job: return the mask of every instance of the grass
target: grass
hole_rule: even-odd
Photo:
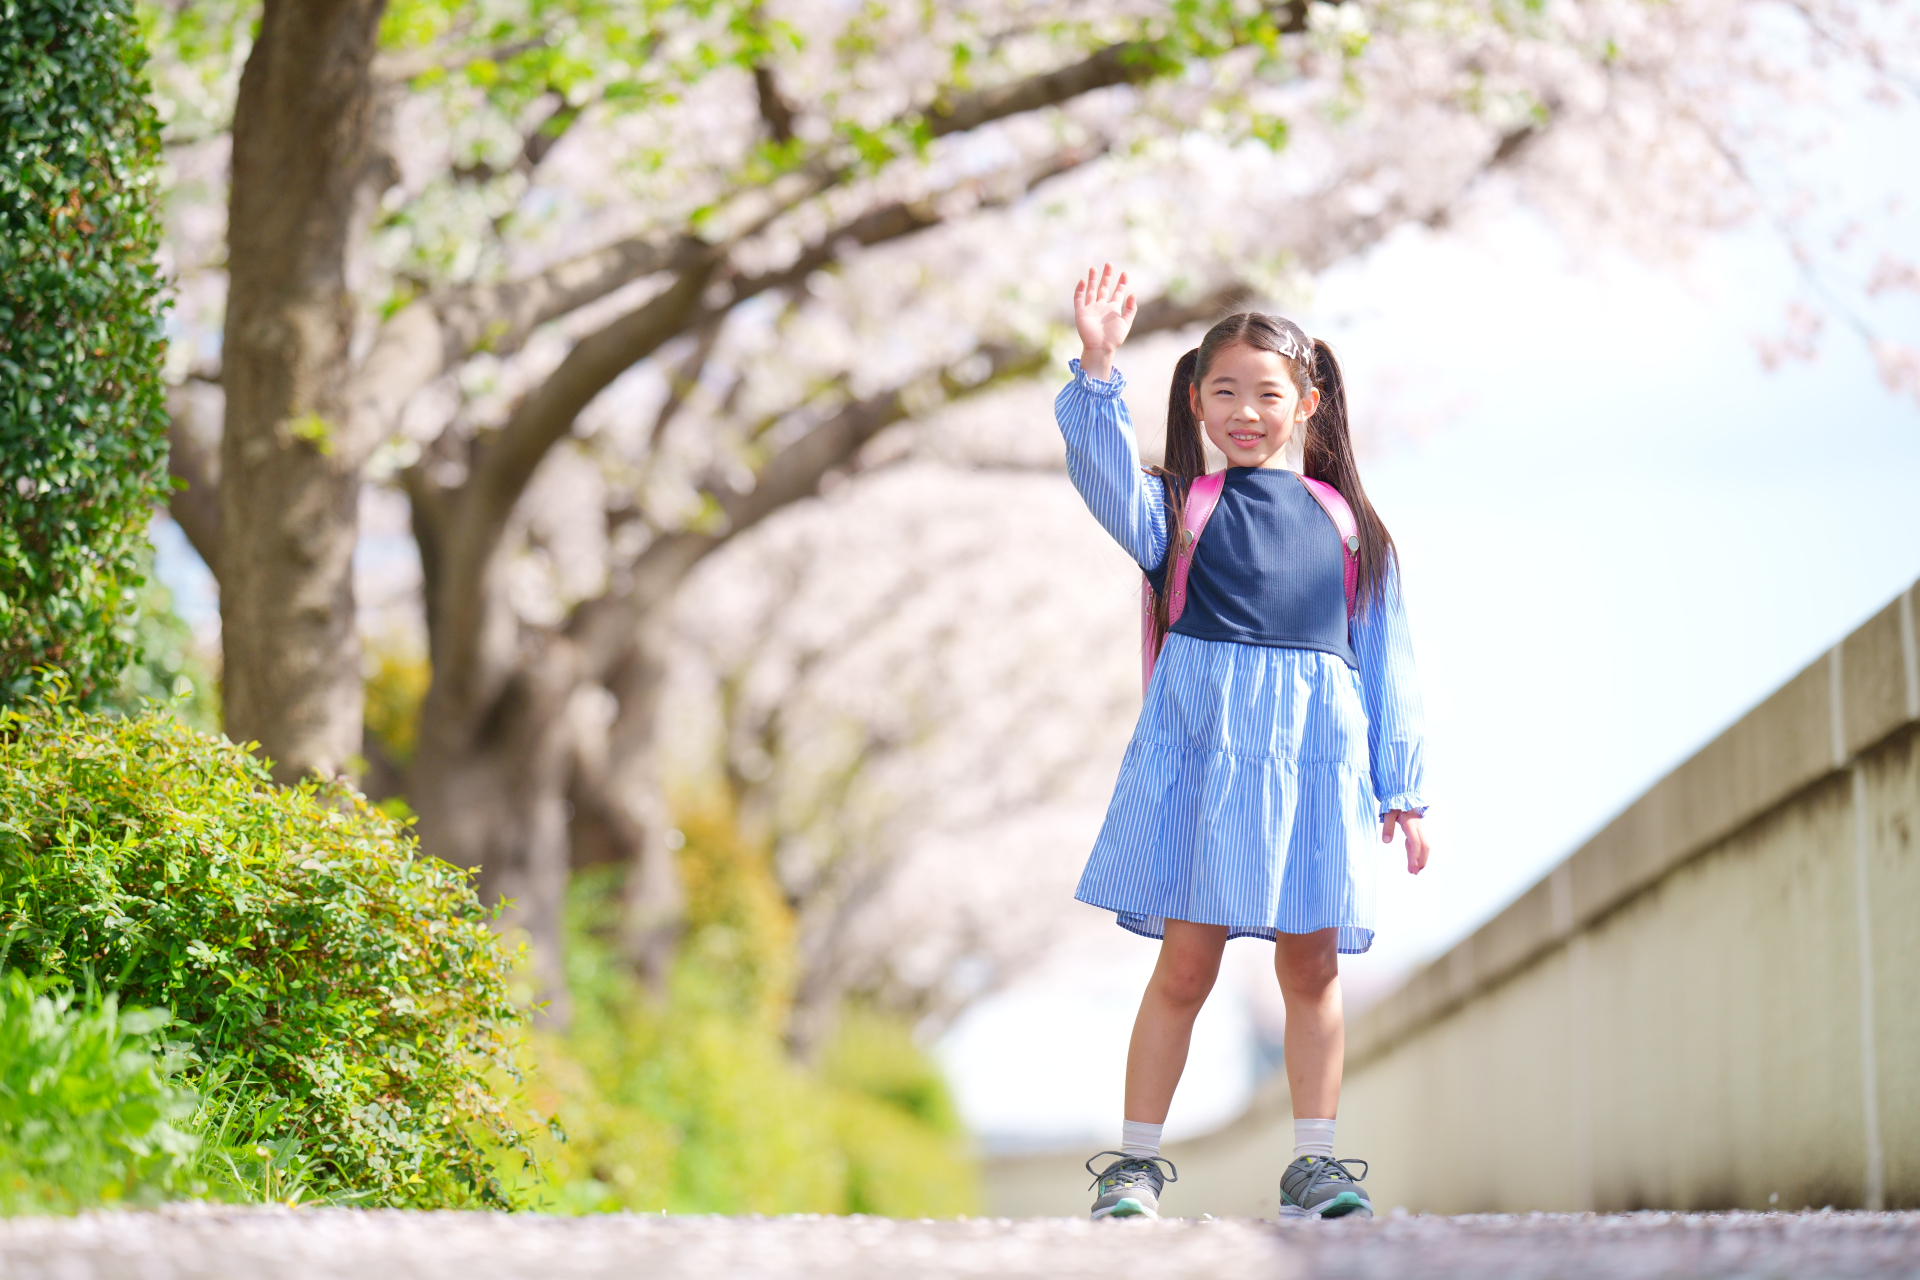
[[[199,1143],[190,1130],[196,1098],[176,1080],[182,1063],[160,1038],[170,1016],[161,1010],[121,1010],[114,997],[56,987],[38,989],[16,970],[0,974],[0,1161],[0,1212],[60,1212],[97,1204],[155,1202],[187,1186]]]

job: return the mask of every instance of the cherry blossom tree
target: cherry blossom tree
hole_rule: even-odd
[[[1123,255],[1150,286],[1138,332],[1194,326],[1247,297],[1276,297],[1410,222],[1440,226],[1489,182],[1504,183],[1575,228],[1666,244],[1753,213],[1741,158],[1769,140],[1746,125],[1756,96],[1797,90],[1790,39],[1749,39],[1755,0],[1601,0],[1155,5],[988,3],[919,8],[582,0],[557,5],[267,1],[250,41],[252,9],[160,4],[153,12],[181,195],[172,225],[183,299],[173,513],[221,580],[228,732],[260,742],[284,776],[348,768],[363,742],[352,560],[368,485],[404,497],[415,543],[431,676],[417,752],[399,779],[432,853],[482,870],[482,892],[513,899],[557,992],[558,908],[578,842],[628,867],[625,945],[655,975],[670,957],[677,911],[659,729],[682,589],[716,555],[779,546],[776,517],[913,453],[920,423],[994,396],[1056,362],[1060,285],[1091,258]],[[866,724],[867,745],[835,766],[785,773],[779,797],[742,771],[741,743],[781,729],[780,696],[741,701],[725,734],[740,800],[790,837],[793,884],[817,883],[818,936],[853,935],[853,905],[883,900],[890,861],[914,843],[894,808],[833,802],[833,768],[896,777],[966,699],[884,731],[885,698],[850,720],[821,689],[860,672],[858,636],[784,670],[819,724]],[[1799,34],[1866,66],[1892,64],[1885,38],[1861,36],[1855,0],[1803,4]],[[765,667],[739,653],[716,661],[718,688]],[[976,440],[949,467],[995,466],[1008,452]],[[938,643],[887,658],[918,680]],[[903,608],[872,629],[874,645],[908,623]],[[892,526],[864,531],[881,547],[904,535]]]

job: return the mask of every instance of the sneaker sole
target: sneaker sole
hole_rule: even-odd
[[[1351,1192],[1345,1192],[1315,1210],[1284,1203],[1277,1211],[1276,1219],[1330,1219],[1352,1216],[1371,1218],[1373,1214],[1369,1203]]]
[[[1153,1220],[1157,1220],[1157,1211],[1146,1206],[1131,1198],[1124,1198],[1108,1208],[1094,1211],[1091,1215],[1092,1219],[1144,1217]]]
[[[1318,1216],[1329,1219],[1356,1215],[1369,1218],[1373,1216],[1370,1204],[1353,1192],[1344,1192],[1317,1210]]]

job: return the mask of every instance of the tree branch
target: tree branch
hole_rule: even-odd
[[[387,53],[377,56],[373,63],[373,73],[376,79],[386,85],[400,85],[435,70],[451,73],[461,71],[478,62],[504,62],[547,45],[545,37],[537,37],[502,44],[451,58],[442,58],[433,47],[399,53]]]
[[[647,456],[650,461],[657,455],[670,425],[685,406],[717,344],[724,325],[724,313],[701,327],[688,356],[668,374],[668,395],[657,412],[649,432]]]
[[[1259,296],[1252,286],[1241,282],[1233,282],[1184,301],[1165,295],[1152,298],[1138,308],[1131,335],[1140,336],[1214,322],[1238,311],[1247,309]]]
[[[1094,91],[1118,85],[1143,83],[1177,70],[1185,60],[1174,41],[1162,39],[1118,42],[1099,49],[1076,64],[968,93],[940,92],[920,113],[935,138],[972,130],[1008,117],[1054,106]],[[1291,0],[1272,9],[1276,29],[1283,34],[1297,34],[1306,31],[1307,4],[1302,0]]]
[[[565,133],[582,115],[585,106],[570,104],[558,90],[549,90],[546,97],[553,105],[536,125],[523,134],[520,152],[505,170],[486,161],[478,161],[470,165],[455,165],[450,172],[457,181],[484,183],[509,172],[532,173]]]
[[[766,291],[797,286],[808,276],[842,258],[848,246],[867,248],[904,238],[955,219],[954,203],[971,198],[966,213],[1013,204],[1043,183],[1079,167],[1106,153],[1105,144],[1064,148],[1036,164],[1012,167],[973,179],[914,200],[900,201],[871,209],[830,229],[804,248],[791,264],[759,275],[735,279],[728,305],[733,306]]]
[[[758,472],[753,490],[745,494],[714,495],[726,518],[722,527],[709,531],[677,531],[654,541],[641,555],[618,589],[579,608],[569,624],[569,632],[577,639],[586,671],[605,671],[618,661],[642,616],[661,601],[707,555],[788,504],[815,493],[826,475],[849,462],[868,441],[890,426],[941,401],[974,395],[1008,379],[1037,371],[1047,360],[1045,349],[1004,344],[985,345],[966,358],[869,397],[849,403],[806,434],[775,454]],[[990,360],[987,375],[968,381],[964,377],[981,354]]]
[[[382,325],[372,348],[357,371],[349,394],[354,447],[369,449],[388,433],[408,399],[449,369],[480,349],[504,355],[517,351],[538,327],[563,317],[643,277],[669,270],[686,270],[713,256],[710,248],[691,236],[657,235],[631,238],[566,261],[526,279],[501,284],[468,286],[430,294],[405,305]]]
[[[667,290],[576,343],[558,367],[517,405],[500,429],[483,437],[477,450],[470,487],[486,505],[499,507],[486,518],[503,519],[548,450],[568,433],[579,413],[621,374],[687,328],[717,261],[711,256],[702,266],[683,272]]]
[[[920,112],[934,137],[969,131],[1005,118],[1050,107],[1097,90],[1124,84],[1138,84],[1165,74],[1179,65],[1169,54],[1165,42],[1133,41],[1106,46],[1076,64],[966,94],[938,96]]]
[[[908,418],[925,415],[940,405],[975,396],[1012,380],[1033,375],[1045,367],[1051,355],[1045,346],[1011,343],[987,343],[961,359],[915,379],[845,405],[831,417],[775,454],[758,472],[753,489],[743,494],[713,494],[728,522],[728,538],[746,530],[787,505],[814,494],[827,474],[851,462],[863,447],[884,430]],[[1252,297],[1247,286],[1233,285],[1184,302],[1161,296],[1138,309],[1133,332],[1141,336],[1217,318]],[[976,373],[978,360],[984,356],[988,363],[985,374]]]
[[[683,271],[718,254],[719,249],[686,232],[656,232],[624,240],[569,260],[525,279],[501,284],[464,287],[437,293],[408,306],[387,323],[390,328],[415,306],[429,309],[442,327],[443,369],[479,349],[502,355],[516,352],[535,328],[558,319],[645,276],[666,271]],[[1064,148],[1038,164],[974,178],[917,201],[897,203],[869,211],[834,228],[808,248],[793,266],[735,284],[733,302],[792,283],[833,260],[838,245],[852,243],[865,247],[909,235],[943,221],[940,205],[972,193],[978,209],[1006,205],[1043,183],[1105,154],[1103,145]]]
[[[765,64],[757,64],[752,70],[760,114],[774,142],[783,146],[793,140],[795,111],[780,92],[771,67]]]
[[[492,680],[479,666],[493,559],[505,537],[513,508],[541,460],[571,429],[580,411],[621,373],[687,327],[716,262],[711,255],[703,265],[684,271],[670,288],[576,344],[557,369],[519,403],[502,426],[475,442],[466,482],[452,496],[451,526],[437,548],[441,575],[436,611],[436,686],[443,675],[454,706],[474,707]]]
[[[498,284],[466,286],[433,294],[419,302],[433,313],[444,330],[445,361],[449,365],[480,349],[503,355],[517,351],[535,329],[605,297],[636,280],[665,271],[683,271],[710,257],[713,249],[690,233],[655,232],[632,237],[578,256],[526,278]]]
[[[728,536],[736,536],[787,505],[816,493],[822,480],[832,471],[849,463],[867,443],[889,427],[949,401],[977,395],[1008,380],[1037,373],[1047,363],[1048,353],[1043,347],[1001,343],[983,345],[967,357],[921,377],[848,404],[818,426],[776,453],[758,472],[753,488],[748,493],[715,495],[728,521]],[[982,377],[966,378],[982,355],[988,359],[988,371]]]
[[[175,489],[169,497],[168,512],[217,579],[220,571],[221,516],[218,487],[219,467],[217,450],[206,448],[190,428],[184,413],[174,413],[169,428],[169,474],[174,480],[184,482],[185,487]]]

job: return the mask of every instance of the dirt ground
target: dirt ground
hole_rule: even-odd
[[[906,1277],[1150,1277],[1154,1280],[1272,1277],[1512,1280],[1651,1280],[1672,1277],[1834,1280],[1920,1276],[1920,1213],[1534,1215],[1458,1217],[1399,1216],[1370,1221],[1271,1223],[1245,1220],[1090,1223],[1080,1219],[905,1221],[855,1217],[746,1218],[613,1216],[592,1218],[189,1206],[163,1210],[0,1221],[0,1277],[36,1280],[596,1280],[601,1277],[879,1280]]]

